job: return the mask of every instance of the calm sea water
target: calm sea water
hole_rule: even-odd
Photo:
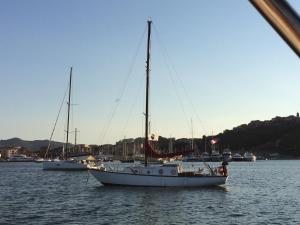
[[[102,186],[87,172],[60,172],[42,171],[42,164],[32,163],[0,163],[0,224],[131,224],[300,224],[300,161],[259,161],[255,162],[234,162],[229,165],[230,175],[228,182],[224,187],[210,188],[141,188],[107,187]]]

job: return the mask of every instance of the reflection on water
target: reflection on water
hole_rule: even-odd
[[[168,188],[148,187],[149,188],[141,187],[137,187],[133,188],[129,187],[100,186],[95,188],[99,196],[110,196],[110,199],[105,199],[108,205],[112,205],[119,210],[123,212],[122,215],[127,222],[138,224],[144,224],[148,221],[146,224],[183,224],[186,220],[190,220],[195,217],[193,220],[198,221],[198,216],[199,208],[203,207],[201,211],[209,209],[210,211],[214,211],[213,207],[207,204],[213,199],[208,199],[208,196],[215,196],[221,203],[226,196],[228,189],[224,187],[191,188],[183,189],[185,188],[174,188],[166,187]],[[117,216],[111,212],[111,207],[102,210],[103,215]],[[207,196],[205,201],[198,201],[200,200],[198,196]],[[108,222],[111,218],[110,216],[107,220]]]
[[[99,183],[87,172],[59,172],[43,171],[40,164],[28,163],[0,163],[0,224],[133,224],[270,224],[274,223],[281,224],[300,224],[300,176],[298,172],[300,168],[300,161],[258,161],[254,163],[242,162],[231,163],[229,167],[230,175],[226,186],[198,188],[181,188],[127,187],[103,186]]]

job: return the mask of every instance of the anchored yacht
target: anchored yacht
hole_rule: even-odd
[[[134,165],[121,168],[119,164],[116,168],[103,164],[97,167],[90,168],[90,173],[100,182],[105,185],[140,186],[171,187],[183,187],[206,186],[220,185],[225,184],[228,176],[227,169],[227,162],[223,162],[222,165],[216,168],[211,168],[208,164],[204,164],[205,168],[199,168],[192,171],[185,171],[181,164],[178,163],[174,164],[151,165],[148,161],[148,157],[157,158],[161,158],[162,156],[169,157],[176,156],[171,154],[162,154],[157,152],[151,145],[149,139],[148,130],[149,120],[148,122],[149,114],[149,103],[148,99],[149,93],[149,79],[150,69],[149,65],[150,61],[150,49],[151,27],[152,21],[148,20],[148,31],[146,71],[146,99],[145,122],[145,137],[144,142],[145,156],[144,165]]]

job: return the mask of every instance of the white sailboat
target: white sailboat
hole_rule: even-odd
[[[205,144],[207,144],[206,140],[206,136],[204,137],[204,141],[205,151],[201,154],[201,158],[203,162],[206,162],[211,161],[211,156],[207,151],[207,145]]]
[[[149,121],[148,123],[149,112],[148,108],[149,82],[149,77],[150,71],[149,67],[150,61],[150,50],[151,28],[152,21],[148,19],[148,31],[146,71],[146,100],[145,123],[145,141],[144,145],[145,149],[145,161],[144,165],[135,165],[118,169],[121,167],[113,168],[103,165],[96,167],[90,168],[91,174],[100,182],[104,185],[114,185],[137,186],[173,187],[186,187],[209,186],[220,185],[225,184],[228,176],[226,167],[227,163],[223,163],[220,167],[213,169],[206,164],[206,169],[199,169],[196,171],[184,171],[184,170],[181,164],[176,164],[148,165],[148,154],[153,151],[148,139],[148,129]]]
[[[70,115],[71,97],[72,77],[72,68],[71,66],[70,71],[69,87],[68,106],[67,125],[67,136],[65,146],[65,151],[63,146],[63,159],[57,159],[46,161],[43,162],[43,169],[46,170],[61,170],[66,171],[83,170],[87,170],[88,168],[87,164],[80,163],[75,160],[68,157],[69,145],[69,123]],[[51,139],[48,146],[47,152],[49,150]],[[52,137],[52,134],[51,136],[50,140]]]

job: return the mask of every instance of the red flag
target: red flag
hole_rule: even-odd
[[[211,142],[212,145],[216,144],[218,141],[217,139],[212,139]]]

